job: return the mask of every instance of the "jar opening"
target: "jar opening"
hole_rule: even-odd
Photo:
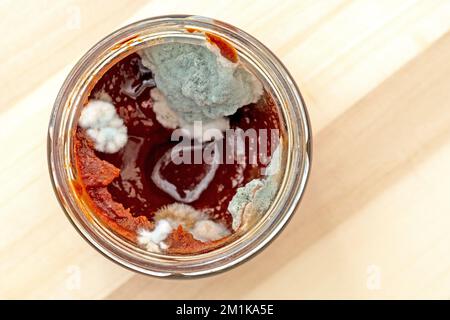
[[[300,94],[292,79],[282,64],[270,51],[249,35],[225,24],[201,17],[172,17],[153,18],[136,23],[117,31],[100,42],[83,57],[66,80],[56,101],[49,129],[49,164],[57,195],[71,221],[86,239],[104,254],[123,265],[137,271],[158,276],[186,276],[208,274],[222,270],[243,261],[266,245],[282,228],[293,212],[305,187],[310,165],[310,131],[308,119]],[[265,98],[272,100],[279,116],[279,145],[283,147],[280,156],[280,172],[275,191],[270,190],[260,195],[263,200],[273,193],[273,199],[257,222],[253,219],[246,232],[237,232],[244,221],[239,221],[235,231],[229,213],[228,218],[218,215],[207,216],[198,203],[211,186],[220,187],[213,178],[218,174],[217,153],[217,142],[202,142],[200,149],[192,146],[188,153],[209,147],[210,163],[200,165],[201,173],[192,177],[201,176],[200,182],[192,179],[190,186],[177,189],[176,183],[185,183],[190,179],[186,170],[181,181],[174,173],[173,158],[165,157],[164,150],[155,149],[155,157],[135,155],[135,159],[122,168],[122,174],[104,166],[87,168],[86,164],[99,160],[114,165],[124,165],[119,160],[133,155],[139,144],[152,148],[140,133],[151,136],[152,131],[142,123],[148,120],[140,97],[153,100],[153,109],[158,98],[153,71],[139,60],[144,50],[169,43],[197,44],[205,39],[207,33],[230,44],[245,67],[258,78],[265,90]],[[140,192],[126,184],[137,169],[143,170],[148,163],[152,163],[152,170],[147,170],[153,189],[148,189],[146,195],[159,194],[146,205],[162,200],[164,193],[177,202],[176,206],[162,201],[154,221],[155,210],[146,210],[153,215],[132,214],[126,224],[137,230],[144,230],[148,247],[136,245],[136,234],[130,235],[120,224],[126,217],[122,216],[113,223],[121,228],[111,228],[113,222],[101,218],[93,207],[101,208],[105,198],[112,199],[102,210],[121,204],[123,209],[112,213],[126,215],[132,207],[136,213],[144,204],[133,207],[133,201],[126,194]],[[224,238],[229,237],[226,242],[218,243],[210,250],[163,252],[160,247],[167,245],[168,240],[157,242],[165,233],[172,235],[172,244],[186,236],[185,228],[196,237],[194,243],[215,242],[219,233]],[[108,89],[113,80],[114,70],[117,66],[125,68],[130,67],[141,70],[139,76],[146,87],[141,88],[131,81],[128,86]],[[144,118],[127,118],[127,103],[115,113],[108,106],[108,102],[119,104],[124,97],[130,98],[130,104],[139,101]],[[159,52],[149,52],[151,62],[163,63],[173,49],[189,56],[193,52],[189,46],[168,46]],[[196,117],[209,117],[217,108],[201,114],[175,112],[186,129]],[[215,44],[219,54],[234,67],[232,49]],[[170,127],[172,119],[165,112],[158,121],[152,114],[151,121]],[[92,115],[99,114],[100,110],[109,117],[108,124],[99,127],[100,121]],[[195,48],[198,60],[207,65],[208,52]],[[80,135],[80,118],[85,122],[84,132],[91,132],[90,140]],[[210,199],[219,193],[215,188],[204,199]],[[159,77],[172,74],[161,67]],[[134,161],[145,163],[130,169],[129,164]],[[191,217],[180,222],[174,218],[180,215]],[[88,154],[87,147],[91,148],[91,158],[79,158]],[[151,137],[161,137],[166,128]],[[255,114],[249,114],[245,120],[255,119]],[[87,104],[92,112],[83,114]],[[172,226],[173,219],[183,227]],[[248,179],[242,188],[255,179]],[[247,86],[251,82],[242,82],[242,87]],[[223,131],[221,140],[227,142]],[[189,89],[180,85],[184,93]],[[155,242],[163,245],[155,249]],[[125,168],[129,170],[128,175],[123,174]],[[101,96],[105,88],[108,95]],[[182,242],[180,247],[185,248],[187,244]],[[154,225],[149,225],[144,221],[151,221]],[[150,76],[144,80],[146,71]],[[206,132],[200,131],[202,138]]]

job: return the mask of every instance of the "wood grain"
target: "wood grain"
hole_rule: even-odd
[[[450,180],[450,1],[219,1],[212,7],[208,1],[110,1],[106,7],[102,1],[2,1],[0,6],[2,30],[11,30],[3,36],[2,64],[0,68],[0,140],[3,150],[0,162],[0,298],[181,298],[450,298],[450,204],[448,197]],[[46,132],[52,104],[64,78],[78,58],[94,43],[118,27],[148,16],[181,12],[205,15],[227,21],[250,32],[272,49],[288,67],[300,86],[309,107],[314,133],[314,158],[312,175],[303,201],[292,221],[276,241],[257,257],[237,268],[217,276],[189,281],[162,280],[135,274],[108,261],[81,239],[64,216],[52,192],[46,165]]]

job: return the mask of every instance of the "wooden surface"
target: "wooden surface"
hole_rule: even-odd
[[[30,1],[2,0],[0,4],[2,39],[0,54],[0,222],[0,298],[346,298],[450,298],[450,1],[338,1],[214,1],[142,1]],[[81,239],[62,212],[51,189],[46,160],[46,132],[52,104],[65,77],[78,58],[100,39],[115,29],[138,19],[168,13],[189,13],[205,15],[227,21],[250,32],[275,52],[288,67],[301,88],[309,108],[314,134],[313,170],[307,192],[296,214],[279,238],[261,254],[238,268],[217,276],[190,281],[161,280],[132,273],[107,260]]]

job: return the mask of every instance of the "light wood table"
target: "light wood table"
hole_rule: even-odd
[[[313,298],[450,298],[450,1],[345,1],[341,0],[273,1],[145,1],[21,1],[3,0],[0,4],[2,38],[0,54],[0,298],[11,298]],[[142,18],[171,13],[189,13],[215,17],[245,29],[271,48],[288,67],[301,88],[310,112],[314,135],[313,170],[306,194],[296,214],[282,234],[264,252],[242,266],[220,275],[191,281],[162,280],[132,273],[107,260],[82,240],[63,214],[52,191],[46,163],[46,132],[52,104],[65,77],[78,58],[101,38],[119,27]]]

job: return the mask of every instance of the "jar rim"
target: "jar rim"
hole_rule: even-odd
[[[244,262],[267,246],[281,231],[292,216],[304,192],[309,176],[311,164],[311,125],[303,98],[294,80],[282,62],[266,47],[252,36],[230,24],[206,17],[187,15],[168,15],[149,18],[135,22],[115,31],[97,43],[81,58],[68,75],[57,96],[50,119],[47,146],[48,164],[53,188],[63,210],[71,222],[84,239],[105,256],[124,267],[144,274],[162,277],[190,277],[207,275],[223,271]],[[105,66],[126,51],[131,49],[135,50],[162,35],[167,34],[167,30],[179,32],[189,27],[217,34],[232,43],[240,54],[251,58],[260,72],[265,72],[266,79],[273,90],[277,90],[279,97],[277,105],[285,118],[287,137],[287,155],[286,170],[276,198],[267,215],[271,216],[257,233],[252,233],[233,246],[226,245],[207,253],[184,256],[167,256],[150,253],[123,241],[116,235],[99,224],[81,208],[70,181],[74,174],[70,170],[71,136],[76,111],[80,105],[87,90],[87,84],[92,83],[93,76],[98,75]]]

